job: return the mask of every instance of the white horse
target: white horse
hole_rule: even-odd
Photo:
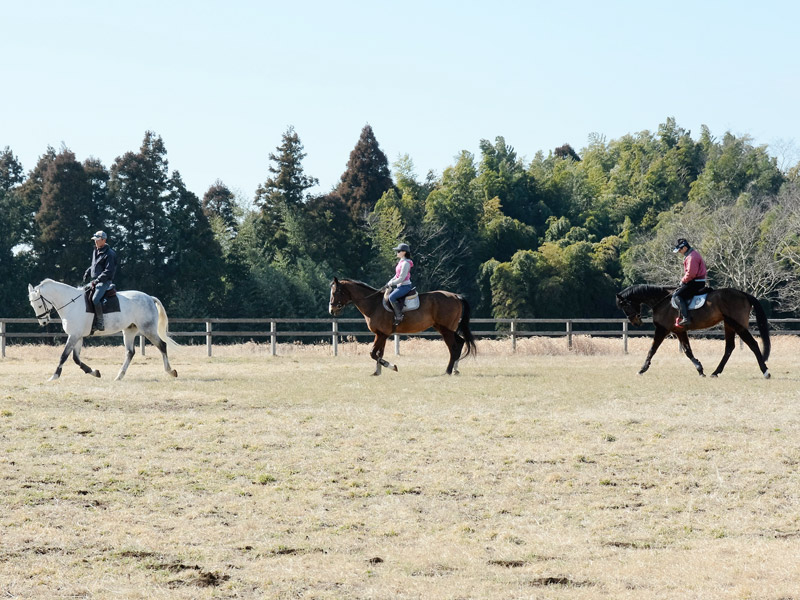
[[[86,373],[99,378],[101,372],[92,369],[80,360],[83,338],[90,335],[93,320],[95,315],[86,311],[83,289],[45,278],[36,288],[28,284],[29,301],[41,326],[47,325],[51,320],[51,311],[55,309],[62,321],[62,327],[68,337],[57,368],[50,381],[60,378],[63,365],[72,352],[74,361]],[[117,293],[121,311],[104,314],[105,329],[91,334],[93,336],[107,336],[122,331],[127,354],[116,380],[123,378],[135,353],[135,336],[140,332],[161,351],[166,372],[177,378],[177,372],[170,367],[167,352],[167,344],[178,346],[167,334],[168,319],[162,303],[157,298],[138,291],[123,291]]]

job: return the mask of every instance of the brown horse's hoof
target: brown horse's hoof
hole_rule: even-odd
[[[177,371],[173,369],[170,373],[171,376],[177,379],[178,375]]]
[[[398,372],[398,368],[395,364],[393,367],[393,371]]]

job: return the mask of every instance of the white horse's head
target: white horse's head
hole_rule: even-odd
[[[34,288],[30,283],[28,286],[28,295],[30,304],[34,311],[41,327],[50,323],[51,319],[51,312],[54,306],[42,297],[40,289],[41,285]]]

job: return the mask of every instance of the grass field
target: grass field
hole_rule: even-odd
[[[442,377],[447,355],[441,341],[404,341],[402,357],[386,356],[401,369],[374,378],[366,346],[344,345],[336,358],[327,347],[281,347],[278,358],[254,344],[217,349],[210,360],[202,347],[183,348],[171,354],[179,379],[168,378],[155,349],[135,358],[124,381],[112,382],[122,360],[122,348],[86,347],[83,360],[103,373],[102,380],[86,376],[70,361],[59,381],[49,383],[60,348],[10,346],[0,369],[0,598],[290,598],[395,599],[520,598],[575,599],[616,598],[800,599],[800,340],[776,337],[770,367],[772,380],[763,379],[748,349],[737,349],[720,379],[700,378],[672,340],[664,345],[646,376],[636,376],[649,342],[636,339],[624,355],[619,341],[577,339],[573,352],[565,352],[563,341],[524,340],[514,356],[500,342],[479,342],[479,357],[462,361],[460,377]],[[694,351],[710,373],[722,354],[722,341],[698,341]]]

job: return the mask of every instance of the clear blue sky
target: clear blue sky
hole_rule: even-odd
[[[800,52],[797,45],[800,3],[793,1],[552,2],[506,1],[303,2],[207,1],[60,1],[2,2],[0,117],[0,148],[9,146],[29,171],[49,144],[58,149],[63,141],[82,160],[94,155],[109,168],[117,156],[139,147],[146,129],[163,137],[171,170],[179,169],[188,187],[199,196],[218,178],[247,199],[267,177],[268,157],[292,124],[306,147],[305,172],[320,179],[319,193],[331,189],[338,181],[363,126],[368,122],[391,163],[401,154],[410,154],[420,178],[431,168],[439,175],[462,149],[477,153],[479,141],[502,135],[526,161],[565,142],[580,150],[594,131],[611,139],[646,129],[653,131],[671,115],[697,139],[703,123],[719,138],[727,131],[750,137],[793,165],[800,157]]]

